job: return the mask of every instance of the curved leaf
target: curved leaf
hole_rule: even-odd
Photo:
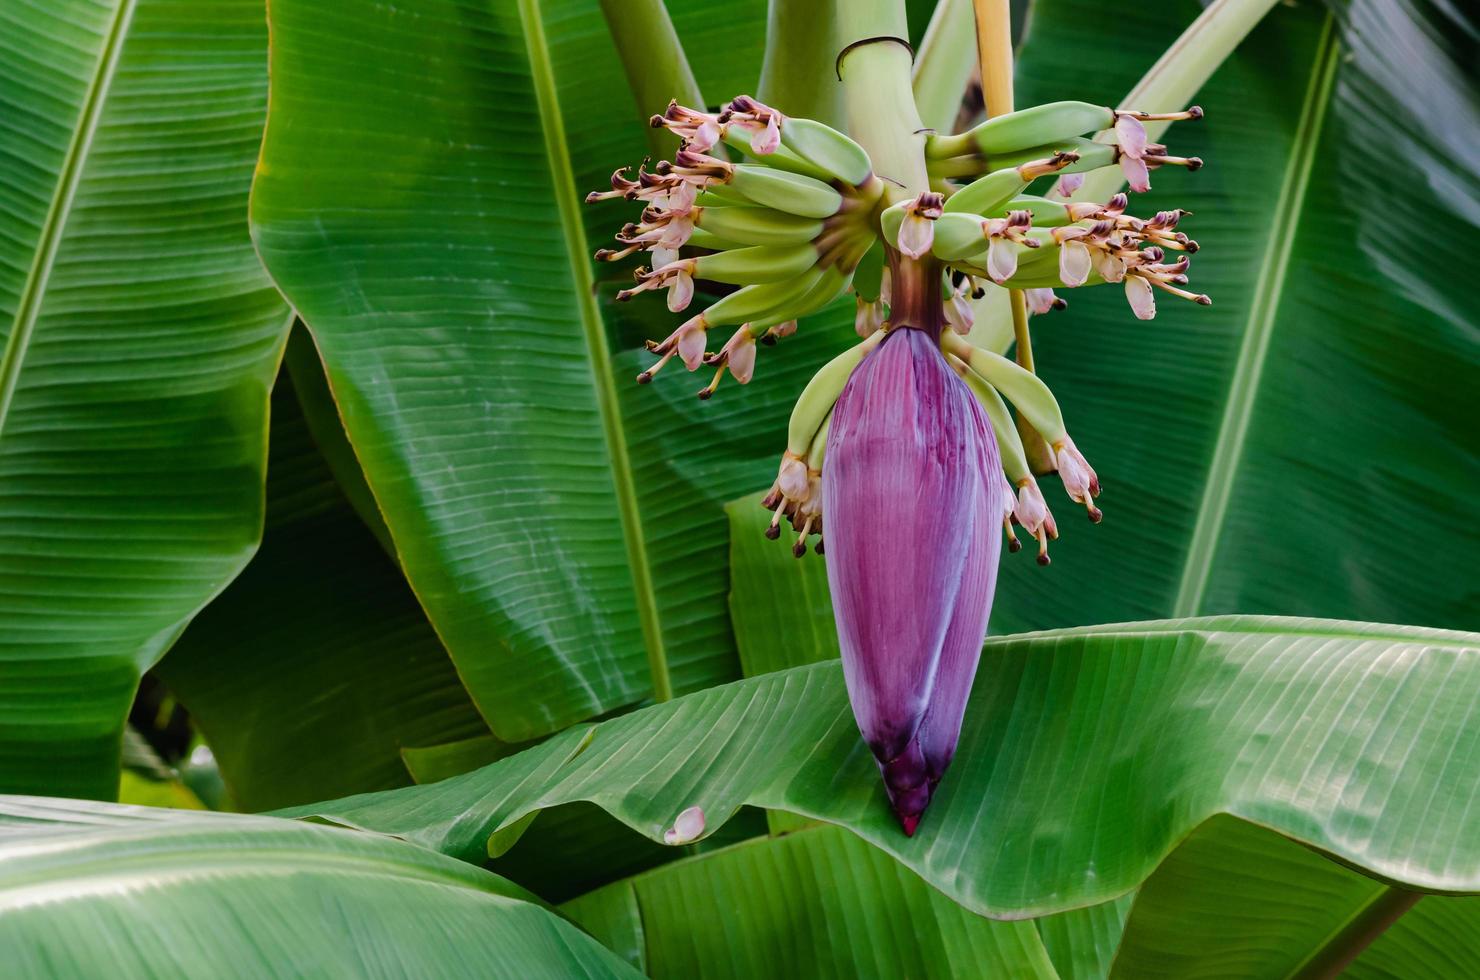
[[[400,573],[335,483],[298,405],[298,384],[283,372],[273,393],[266,526],[262,548],[238,579],[195,619],[156,670],[186,707],[209,742],[237,805],[252,812],[339,795],[411,784],[401,753],[402,748],[487,734],[487,729],[465,692],[450,660]],[[289,346],[308,340],[297,332]]]
[[[965,977],[1058,978],[1032,923],[992,921],[966,911],[886,855],[839,828],[815,827],[777,838],[759,838],[632,877],[565,904],[562,911],[651,977],[702,978],[782,976],[801,977]]]
[[[613,315],[614,283],[597,283],[587,255],[603,237],[631,216],[621,207],[582,208],[577,194],[605,182],[614,166],[642,158],[645,142],[595,0],[528,0],[491,7],[480,0],[416,0],[390,7],[333,0],[280,0],[272,5],[274,97],[252,209],[255,233],[265,262],[315,334],[343,418],[410,580],[481,711],[500,740],[520,742],[645,699],[707,686],[737,673],[725,606],[724,501],[770,480],[790,404],[811,370],[848,341],[839,316],[828,318],[831,335],[801,339],[761,371],[768,384],[730,389],[703,405],[680,377],[640,389],[630,380],[650,359],[641,340],[666,334],[675,318],[656,304],[636,304],[620,319]]]
[[[157,660],[194,613],[229,581],[251,555],[260,534],[267,392],[288,323],[287,309],[262,273],[246,232],[246,199],[265,101],[265,34],[258,0],[23,0],[0,11],[0,358],[0,789],[110,798],[117,792],[120,734],[140,672]]]
[[[1196,830],[1141,887],[1133,904],[1113,966],[1111,977],[1188,980],[1235,975],[1293,977],[1333,976],[1354,959],[1360,964],[1370,943],[1396,922],[1405,922],[1419,896],[1360,875],[1267,830],[1227,817],[1216,817]],[[1464,976],[1473,971],[1426,971],[1417,957],[1403,964],[1405,976]],[[1429,896],[1423,903],[1477,905],[1473,900]],[[1467,951],[1473,968],[1480,948]]]
[[[1468,395],[1480,374],[1471,285],[1480,275],[1473,249],[1445,249],[1442,261],[1420,260],[1437,242],[1467,240],[1480,224],[1480,167],[1458,143],[1480,126],[1480,115],[1464,65],[1474,52],[1457,8],[1413,0],[1334,0],[1335,21],[1320,4],[1279,5],[1198,95],[1206,121],[1173,126],[1167,137],[1176,151],[1204,157],[1208,165],[1196,174],[1157,170],[1154,191],[1133,201],[1137,214],[1179,206],[1195,212],[1181,227],[1203,245],[1191,264],[1194,287],[1213,296],[1211,309],[1167,300],[1151,325],[1133,319],[1116,289],[1067,290],[1068,312],[1034,319],[1036,367],[1058,394],[1075,437],[1105,480],[1105,523],[1096,529],[1066,527],[1048,572],[1006,560],[995,610],[1001,630],[1225,612],[1280,613],[1426,623],[1472,629],[1480,625],[1472,567],[1480,542],[1469,504],[1480,466]],[[1017,71],[1020,102],[1076,97],[1115,104],[1201,7],[1191,0],[1136,9],[1078,0],[1041,0]],[[1066,74],[1063,65],[1090,63],[1093,73]]]
[[[691,695],[565,735],[477,772],[430,786],[357,797],[289,812],[402,836],[459,856],[477,857],[494,831],[493,851],[505,850],[522,819],[544,807],[588,799],[655,840],[686,807],[702,806],[712,830],[743,804],[787,810],[842,825],[894,856],[967,908],[998,917],[1041,915],[1106,901],[1137,886],[1182,837],[1215,813],[1234,813],[1331,854],[1375,877],[1429,892],[1480,892],[1480,850],[1465,829],[1480,788],[1480,636],[1405,627],[1254,617],[1230,617],[1086,628],[988,641],[952,771],[915,839],[904,838],[890,822],[872,764],[850,713],[837,663],[824,663],[774,673]]]
[[[634,977],[635,971],[519,889],[494,875],[398,842],[267,818],[121,807],[88,807],[75,803],[0,796],[0,941],[7,951],[8,977],[103,976],[125,977],[249,975],[534,977]]]

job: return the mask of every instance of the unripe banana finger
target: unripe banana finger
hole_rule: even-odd
[[[761,318],[785,313],[814,286],[825,270],[815,265],[800,274],[780,282],[749,285],[722,298],[704,311],[703,316],[708,326],[734,326]]]
[[[816,262],[818,253],[810,243],[789,246],[754,246],[708,254],[690,260],[693,278],[740,285],[776,282],[802,274]]]
[[[879,299],[882,291],[882,279],[885,261],[884,242],[876,238],[871,246],[862,255],[853,275],[853,286],[859,297],[866,302],[872,303]]]
[[[1087,172],[1116,164],[1118,149],[1115,144],[1074,137],[1059,140],[992,157],[991,164],[995,167],[1014,168],[1061,153],[1077,155],[1078,159],[1061,168],[1057,173],[1066,174]]]
[[[977,399],[992,426],[999,450],[1004,473],[1014,485],[1024,478],[1032,478],[1024,447],[1014,421],[999,392],[968,367],[966,363],[954,355],[947,355],[948,361]]]
[[[722,127],[722,138],[725,143],[740,150],[759,161],[782,170],[810,177],[825,182],[831,180],[833,175],[823,168],[800,156],[793,150],[783,145],[768,154],[757,154],[752,147],[753,134],[749,130],[737,125],[732,124]]]
[[[981,215],[961,212],[948,212],[936,220],[931,250],[937,257],[947,261],[955,259],[966,259],[984,252],[989,248],[989,240],[984,231],[985,220]]]
[[[813,218],[826,218],[838,212],[843,202],[841,193],[827,184],[806,176],[764,166],[735,165],[728,183],[732,189],[755,203],[795,215]]]
[[[1024,190],[1028,184],[1018,172],[1015,164],[994,171],[979,178],[946,199],[944,210],[948,212],[961,212],[981,215],[996,214],[1005,204]]]
[[[745,248],[755,243],[736,241],[720,237],[706,230],[695,228],[691,233],[686,244],[696,247],[718,251]]]
[[[1109,108],[1076,101],[1065,101],[1039,105],[994,117],[961,134],[927,141],[927,154],[937,160],[973,152],[991,157],[1086,133],[1093,133],[1110,128],[1115,122],[1115,112]]]
[[[829,413],[854,369],[886,336],[885,331],[878,331],[858,344],[841,353],[826,364],[815,374],[799,397],[793,410],[788,427],[788,451],[799,457],[805,457],[819,428]]]
[[[973,371],[1015,405],[1019,411],[1052,446],[1068,439],[1061,411],[1052,393],[1038,376],[1004,357],[974,346],[958,335],[948,332],[942,334],[942,348],[964,361]]]
[[[751,245],[789,245],[810,242],[824,231],[824,223],[821,219],[804,217],[767,208],[753,207],[739,207],[699,208],[694,211],[694,225],[721,237]]]
[[[866,151],[850,137],[827,125],[812,119],[787,117],[780,126],[782,147],[792,151],[800,158],[853,186],[863,184],[872,172],[872,163]]]

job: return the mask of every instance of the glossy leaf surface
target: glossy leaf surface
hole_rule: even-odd
[[[1032,923],[993,921],[966,911],[879,850],[836,827],[815,827],[777,838],[760,838],[695,858],[686,859],[595,891],[562,907],[573,920],[652,977],[960,977],[1057,978]]]
[[[810,373],[847,335],[801,339],[760,369],[768,384],[728,389],[707,405],[692,399],[698,384],[673,377],[642,390],[630,380],[649,360],[641,340],[667,333],[674,319],[659,303],[635,303],[616,317],[610,302],[616,282],[597,282],[588,254],[632,214],[620,206],[585,209],[579,195],[604,183],[615,165],[640,159],[646,145],[596,4],[587,0],[486,4],[463,0],[421,0],[391,8],[313,0],[273,3],[273,111],[254,197],[253,221],[264,260],[315,334],[349,433],[411,581],[483,714],[501,740],[522,741],[644,699],[665,685],[681,693],[736,675],[725,605],[724,501],[769,481],[791,400]]]
[[[545,807],[589,799],[656,841],[687,807],[702,806],[711,831],[743,804],[786,810],[843,825],[902,861],[948,895],[972,909],[995,916],[1039,915],[1106,901],[1137,887],[1182,837],[1215,813],[1233,813],[1323,850],[1379,878],[1437,892],[1480,891],[1480,856],[1463,830],[1480,789],[1475,691],[1480,683],[1480,640],[1470,634],[1336,622],[1231,617],[1057,631],[988,641],[953,770],[913,840],[892,825],[833,663],[796,668],[705,691],[563,736],[474,773],[431,786],[369,795],[290,811],[409,838],[447,853],[477,859],[496,830],[495,850],[506,850],[521,818]],[[1416,837],[1409,829],[1417,819],[1431,831]]]
[[[156,661],[196,611],[225,586],[252,554],[261,529],[267,393],[289,316],[254,255],[246,226],[247,194],[264,115],[266,39],[260,2],[252,0],[20,0],[0,7],[0,790],[111,798],[117,791],[120,734],[140,673]]]
[[[1175,152],[1203,157],[1208,165],[1194,174],[1167,167],[1153,173],[1151,194],[1131,196],[1135,214],[1182,206],[1195,213],[1179,226],[1203,246],[1191,263],[1192,285],[1214,299],[1210,309],[1162,297],[1155,322],[1137,322],[1115,288],[1066,290],[1069,310],[1033,319],[1037,368],[1059,396],[1070,428],[1106,485],[1104,524],[1093,529],[1062,517],[1051,570],[1005,560],[995,628],[1004,631],[1140,618],[1240,612],[1327,616],[1475,629],[1480,623],[1472,565],[1480,544],[1469,501],[1480,472],[1469,394],[1480,375],[1470,284],[1480,276],[1473,249],[1445,249],[1444,261],[1423,261],[1433,242],[1469,239],[1480,222],[1480,168],[1456,143],[1480,124],[1465,60],[1473,61],[1473,27],[1455,7],[1412,0],[1337,0],[1334,20],[1321,3],[1280,4],[1194,99],[1207,111],[1203,122],[1174,124],[1165,137]],[[1202,7],[1191,1],[1136,8],[1077,0],[1043,0],[1036,8],[1017,71],[1019,103],[1074,98],[1115,105]],[[1063,495],[1054,487],[1049,503],[1067,516]],[[1065,73],[1066,64],[1094,64],[1094,72]]]
[[[400,571],[359,518],[332,476],[300,410],[297,388],[284,371],[274,392],[267,488],[267,520],[263,546],[240,577],[194,621],[157,670],[188,710],[210,744],[238,807],[251,811],[270,809],[337,795],[411,784],[401,749],[488,734],[451,663]],[[295,335],[292,344],[309,343],[306,336]]]
[[[13,977],[98,976],[123,977],[261,975],[506,977],[510,978],[635,977],[635,971],[518,888],[495,875],[399,842],[268,818],[84,804],[24,797],[0,797],[0,939],[7,951],[6,974]]]

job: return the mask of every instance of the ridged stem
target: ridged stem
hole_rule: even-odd
[[[684,104],[702,109],[705,103],[678,36],[662,0],[601,0],[601,8],[635,100],[639,116],[645,124],[654,113],[661,113],[671,99],[675,99]],[[650,148],[656,156],[667,156],[674,148],[674,139],[664,130],[647,127]]]
[[[833,39],[836,32],[836,6],[829,0],[773,0],[769,3],[766,46],[756,96],[761,101],[791,115],[815,119],[839,128],[844,124],[840,87],[835,71]]]

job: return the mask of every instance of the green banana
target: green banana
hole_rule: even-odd
[[[1051,157],[1056,153],[1074,153],[1078,159],[1059,170],[1059,174],[1085,172],[1116,164],[1118,148],[1115,143],[1106,143],[1078,137],[1070,137],[991,157],[991,165],[995,168],[1015,168],[1023,164]]]
[[[866,151],[850,137],[823,123],[805,118],[786,117],[780,127],[781,145],[809,163],[853,186],[861,185],[872,174],[872,163]]]
[[[798,300],[807,294],[823,275],[825,270],[815,264],[799,274],[777,282],[748,285],[724,297],[703,311],[702,316],[707,327],[738,325],[765,317],[786,314],[779,322],[791,319],[789,312]]]
[[[816,434],[827,417],[851,374],[864,357],[884,339],[886,332],[881,330],[838,355],[821,368],[808,383],[796,402],[788,426],[788,452],[795,456],[804,458]]]
[[[800,156],[792,149],[783,144],[770,154],[757,154],[752,148],[752,133],[741,126],[730,124],[722,127],[722,141],[728,145],[740,150],[755,159],[782,170],[807,176],[825,182],[833,179],[833,175],[823,168]]]
[[[936,257],[948,261],[968,258],[986,251],[990,243],[983,229],[984,219],[981,215],[949,211],[936,220],[931,250]]]
[[[810,242],[819,236],[824,229],[823,219],[809,218],[761,207],[727,207],[695,208],[692,213],[694,225],[722,238],[748,245],[789,245]]]
[[[710,249],[716,251],[742,248],[754,243],[735,241],[723,238],[703,229],[695,228],[690,234],[686,244],[700,248]]]
[[[1033,216],[1033,226],[1039,228],[1050,228],[1068,225],[1074,220],[1063,202],[1033,195],[1023,195],[1013,199],[1003,206],[1000,214],[991,216],[1000,216],[1011,211],[1028,210]]]
[[[693,259],[692,274],[693,278],[740,285],[776,282],[798,276],[815,264],[818,258],[817,250],[809,243],[787,246],[754,246],[706,254]]]
[[[952,366],[975,396],[987,416],[995,435],[1004,472],[1014,487],[1023,479],[1032,477],[1022,442],[1010,412],[999,392],[969,368],[967,364],[953,355],[950,360]]]
[[[1023,180],[1016,169],[1017,163],[982,176],[947,198],[944,207],[945,212],[963,212],[981,215],[995,215],[1010,200],[1021,193],[1028,185],[1028,181]],[[1034,157],[1033,160],[1042,159],[1053,155],[1051,150],[1045,157]]]
[[[1092,133],[1111,128],[1115,121],[1115,112],[1110,108],[1077,101],[1064,101],[1039,105],[994,117],[962,134],[928,141],[926,155],[938,159],[975,152],[990,157],[1086,133]]]
[[[853,274],[853,286],[859,297],[869,303],[877,301],[881,295],[885,253],[883,241],[876,239],[863,255]]]
[[[728,182],[731,189],[755,203],[795,215],[813,218],[826,218],[838,212],[843,200],[841,193],[827,184],[813,178],[765,166],[739,164],[732,167]]]
[[[1038,376],[1004,357],[974,346],[960,336],[948,332],[942,335],[942,347],[962,360],[979,376],[1014,404],[1020,412],[1051,445],[1061,445],[1068,438],[1061,411],[1052,393]]]
[[[711,180],[704,188],[696,194],[695,205],[699,207],[738,206],[754,206],[752,201],[730,188],[726,184]]]

